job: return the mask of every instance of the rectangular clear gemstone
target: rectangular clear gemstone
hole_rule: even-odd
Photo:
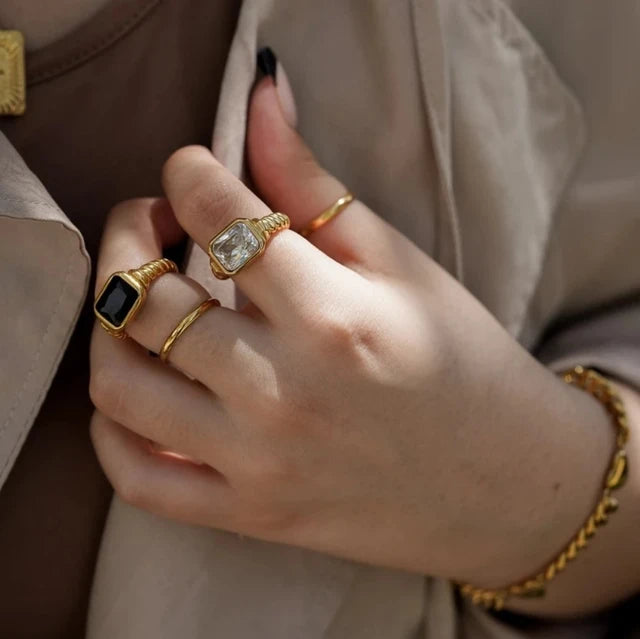
[[[260,248],[260,242],[245,222],[238,222],[221,234],[212,244],[211,250],[222,266],[229,272],[234,272],[246,263],[257,254]]]

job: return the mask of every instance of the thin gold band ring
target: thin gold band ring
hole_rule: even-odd
[[[211,298],[203,302],[180,321],[165,341],[159,353],[159,357],[162,362],[167,362],[171,350],[176,342],[189,327],[210,308],[220,306],[219,300]]]
[[[298,233],[304,237],[308,237],[310,234],[323,226],[342,212],[354,199],[354,195],[348,191],[347,193],[309,222],[309,223]]]
[[[94,312],[102,327],[111,335],[119,339],[127,338],[126,329],[127,324],[133,320],[143,306],[149,288],[154,280],[167,273],[179,271],[177,265],[171,260],[164,258],[159,258],[151,261],[136,269],[115,272],[108,279],[98,295],[94,304]]]

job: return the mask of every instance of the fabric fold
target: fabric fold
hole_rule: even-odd
[[[38,179],[31,173],[4,135],[0,134],[0,261],[4,266],[0,271],[0,296],[7,311],[0,326],[0,488],[6,479],[43,401],[73,331],[86,294],[90,271],[90,262],[80,233],[57,206]]]

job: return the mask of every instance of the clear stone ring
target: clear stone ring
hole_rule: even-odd
[[[289,228],[290,220],[284,213],[273,212],[261,218],[251,219],[240,218],[233,221],[228,225],[209,242],[208,251],[212,273],[219,279],[226,279],[236,274],[262,254],[265,250],[270,237],[279,231]]]

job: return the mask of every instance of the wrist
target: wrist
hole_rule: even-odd
[[[527,380],[529,397],[538,401],[527,401],[528,409],[521,410],[521,417],[509,439],[515,435],[521,438],[519,445],[501,448],[500,453],[508,459],[503,469],[504,482],[493,497],[501,505],[501,514],[493,516],[492,537],[489,541],[478,536],[477,561],[472,570],[476,576],[463,579],[483,588],[500,588],[523,581],[538,574],[565,549],[585,522],[602,496],[604,478],[610,464],[615,446],[616,430],[602,404],[596,399],[545,370],[543,378]],[[517,393],[517,388],[512,388],[510,393]]]

